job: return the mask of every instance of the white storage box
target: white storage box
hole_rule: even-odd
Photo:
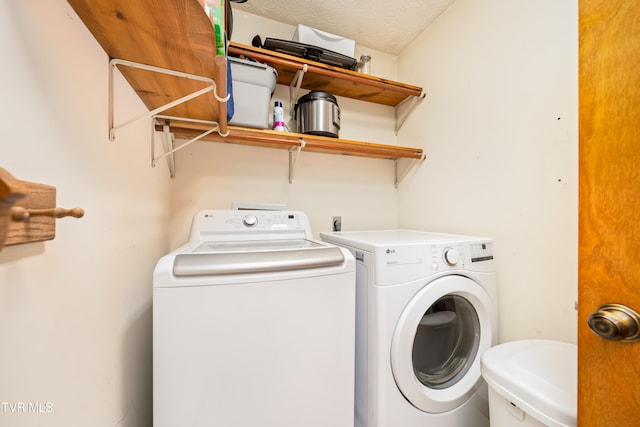
[[[267,65],[253,61],[243,60],[237,58],[229,57],[233,84],[234,114],[229,123],[233,125],[264,129],[269,128],[270,108],[271,97],[277,81],[277,73],[275,69]]]
[[[350,57],[354,57],[355,51],[355,41],[310,27],[305,25],[299,24],[293,37],[293,41],[299,42],[327,49],[344,55]]]
[[[549,340],[522,340],[503,344],[490,348],[481,357],[481,372],[489,387],[490,427],[542,427],[546,426],[557,427],[576,427],[577,411],[577,345]]]

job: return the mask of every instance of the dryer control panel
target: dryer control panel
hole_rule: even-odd
[[[320,233],[321,238],[330,243],[349,248],[355,256],[358,263],[366,264],[377,286],[386,286],[418,280],[433,275],[445,274],[454,271],[465,272],[495,272],[492,239],[487,237],[468,236],[427,232],[412,230],[374,230],[333,233]]]
[[[378,260],[373,264],[377,285],[390,285],[407,282],[430,275],[450,271],[461,271],[490,272],[495,271],[492,244],[490,240],[472,242],[455,242],[382,246],[376,249],[374,256]],[[356,251],[356,259],[358,259],[358,251]]]
[[[493,267],[492,263],[485,263],[490,265],[483,266],[482,263],[493,260],[493,250],[491,241],[471,243],[461,243],[438,245],[431,245],[431,259],[432,263],[431,270],[435,272],[443,270],[459,269],[480,270],[478,271],[491,270]]]

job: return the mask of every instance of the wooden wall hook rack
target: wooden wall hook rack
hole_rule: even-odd
[[[8,230],[10,221],[10,217],[9,213],[14,203],[25,197],[26,189],[24,185],[5,170],[0,167],[0,249],[3,247],[8,236]]]
[[[5,170],[0,167],[0,251],[5,246],[49,240],[55,239],[56,218],[71,217],[79,218],[84,216],[84,210],[80,208],[65,209],[56,207],[56,188],[48,185],[18,180]]]
[[[15,206],[10,209],[12,219],[15,221],[27,221],[36,216],[43,216],[57,218],[71,217],[80,218],[84,216],[84,210],[80,208],[65,209],[61,208],[37,209],[29,209],[19,206]]]

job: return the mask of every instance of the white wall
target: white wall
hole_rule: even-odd
[[[551,338],[576,342],[577,247],[577,0],[547,0],[534,2],[523,0],[459,0],[402,53],[399,60],[400,80],[424,86],[428,97],[410,117],[399,135],[399,145],[422,145],[428,159],[406,178],[399,191],[398,215],[399,225],[406,227],[494,237],[499,289],[500,341],[529,338]]]
[[[0,1],[0,50],[3,56],[0,78],[4,86],[0,102],[3,136],[0,145],[0,165],[19,179],[56,186],[59,207],[83,207],[87,213],[83,219],[58,219],[55,240],[3,248],[0,255],[0,426],[32,426],[151,426],[151,316],[152,272],[158,258],[169,250],[169,180],[165,169],[149,167],[149,122],[121,130],[115,143],[107,139],[107,85],[108,57],[65,1]],[[118,79],[117,116],[122,120],[147,111],[127,84]]]

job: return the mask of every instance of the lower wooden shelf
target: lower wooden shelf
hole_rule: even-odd
[[[239,127],[229,125],[228,129],[229,135],[224,138],[215,132],[203,137],[202,140],[224,143],[229,143],[273,148],[288,149],[301,147],[305,151],[396,160],[405,158],[423,160],[425,156],[422,149],[349,140],[305,134]],[[173,121],[169,123],[171,131],[176,139],[190,140],[209,128],[202,125],[195,123]],[[162,132],[162,124],[158,124],[157,130]]]

